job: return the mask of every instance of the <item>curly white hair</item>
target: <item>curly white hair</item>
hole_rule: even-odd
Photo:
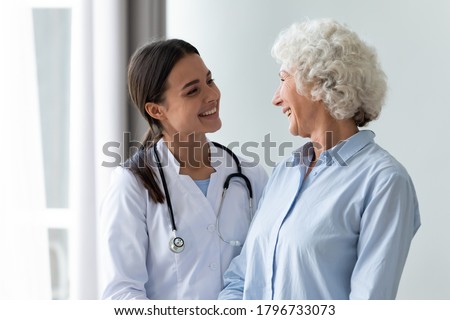
[[[331,19],[322,19],[296,23],[281,33],[272,48],[272,56],[280,63],[288,69],[293,72],[298,93],[317,101],[323,101],[333,117],[337,119],[344,119],[353,118],[358,126],[363,126],[378,117],[384,102],[387,88],[386,77],[378,62],[375,50],[360,39],[356,33],[350,30],[345,26]]]

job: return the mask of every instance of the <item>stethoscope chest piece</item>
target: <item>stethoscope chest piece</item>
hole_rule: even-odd
[[[173,237],[169,242],[169,246],[171,251],[175,253],[181,253],[184,249],[185,246],[184,241],[181,237]]]

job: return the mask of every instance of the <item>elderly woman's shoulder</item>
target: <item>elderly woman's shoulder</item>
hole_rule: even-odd
[[[367,167],[369,172],[373,175],[384,176],[386,177],[393,176],[409,180],[410,178],[409,174],[407,170],[402,163],[398,160],[388,151],[377,144],[374,143],[367,146],[367,149],[365,155],[361,161]]]

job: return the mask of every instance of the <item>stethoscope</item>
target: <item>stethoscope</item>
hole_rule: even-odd
[[[249,205],[250,215],[252,215],[253,201],[253,193],[250,181],[242,172],[241,164],[237,156],[228,148],[216,142],[212,142],[213,145],[224,150],[233,158],[237,168],[237,172],[228,175],[224,182],[220,205],[216,218],[216,228],[219,238],[226,243],[232,246],[243,246],[239,240],[225,240],[220,232],[219,221],[224,199],[230,183],[231,179],[236,178],[242,179],[245,183],[247,189]],[[183,238],[177,235],[177,230],[171,201],[165,177],[157,150],[157,145],[155,142],[153,149],[161,180],[163,187],[170,218],[173,235],[169,242],[169,247],[172,252],[177,253],[181,253],[185,247],[185,242]]]

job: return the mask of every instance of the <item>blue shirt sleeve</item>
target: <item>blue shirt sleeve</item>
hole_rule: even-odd
[[[413,185],[409,177],[398,173],[394,173],[379,178],[372,193],[368,194],[367,204],[361,218],[360,234],[357,247],[357,259],[351,279],[351,286],[350,299],[395,299],[403,268],[405,264],[411,241],[420,224],[418,204]]]
[[[246,248],[245,243],[240,254],[233,259],[224,275],[224,288],[217,299],[222,300],[243,300],[244,282],[244,277],[246,261],[246,254],[245,252]]]

